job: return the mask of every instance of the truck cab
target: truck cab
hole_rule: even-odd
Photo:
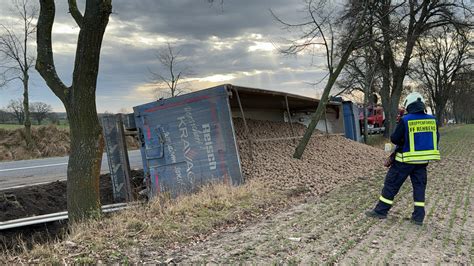
[[[385,115],[382,107],[380,106],[369,106],[367,109],[368,117],[367,117],[369,129],[375,129],[383,127],[383,126],[385,119]],[[364,119],[364,109],[360,107],[359,112],[359,119],[361,127],[361,129],[363,129]]]

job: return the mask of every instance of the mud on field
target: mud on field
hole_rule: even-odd
[[[378,176],[366,179],[360,179],[353,183],[336,189],[310,202],[296,206],[290,210],[260,221],[248,227],[218,234],[203,243],[169,251],[164,255],[152,261],[161,261],[172,260],[178,263],[204,262],[217,263],[238,263],[242,262],[269,263],[308,263],[375,264],[396,263],[411,264],[428,263],[432,264],[445,263],[470,264],[474,262],[474,126],[468,126],[457,132],[451,132],[448,137],[442,136],[441,141],[442,161],[429,166],[425,224],[421,227],[412,224],[405,218],[410,217],[413,206],[411,183],[407,180],[395,200],[395,204],[387,220],[376,220],[365,217],[364,211],[373,207],[379,195],[385,172],[380,172]]]
[[[0,222],[5,221],[39,215],[65,211],[67,207],[66,194],[66,181],[57,181],[51,183],[27,187],[18,188],[7,190],[0,192]],[[100,176],[100,187],[101,205],[116,203],[113,198],[113,192],[110,174],[104,174]],[[132,187],[136,188],[140,186],[141,179],[143,178],[143,170],[131,170]]]

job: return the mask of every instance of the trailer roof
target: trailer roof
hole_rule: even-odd
[[[230,103],[231,107],[238,107],[238,103],[236,95],[236,91],[240,98],[243,108],[257,108],[280,109],[286,110],[286,99],[287,99],[289,108],[292,110],[313,110],[316,108],[320,101],[319,99],[283,92],[248,87],[238,86],[230,84],[226,84],[225,86],[231,94],[230,99]],[[328,106],[336,108],[342,104],[339,102],[329,102]]]

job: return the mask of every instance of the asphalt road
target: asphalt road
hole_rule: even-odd
[[[3,190],[15,187],[19,187],[52,182],[59,180],[66,180],[68,156],[64,157],[57,157],[41,159],[3,162],[0,162],[0,191]],[[140,169],[143,167],[139,150],[129,151],[129,160],[131,169]],[[102,162],[101,173],[108,173],[109,171],[107,156],[104,152]]]

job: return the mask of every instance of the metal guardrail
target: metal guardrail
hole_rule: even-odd
[[[4,230],[9,229],[27,226],[45,223],[64,220],[68,220],[68,211],[63,211],[65,212],[60,212],[42,215],[35,216],[0,222],[0,231]],[[137,204],[117,203],[118,204],[114,204],[106,205],[102,206],[102,212],[107,213],[112,212],[129,208]]]

